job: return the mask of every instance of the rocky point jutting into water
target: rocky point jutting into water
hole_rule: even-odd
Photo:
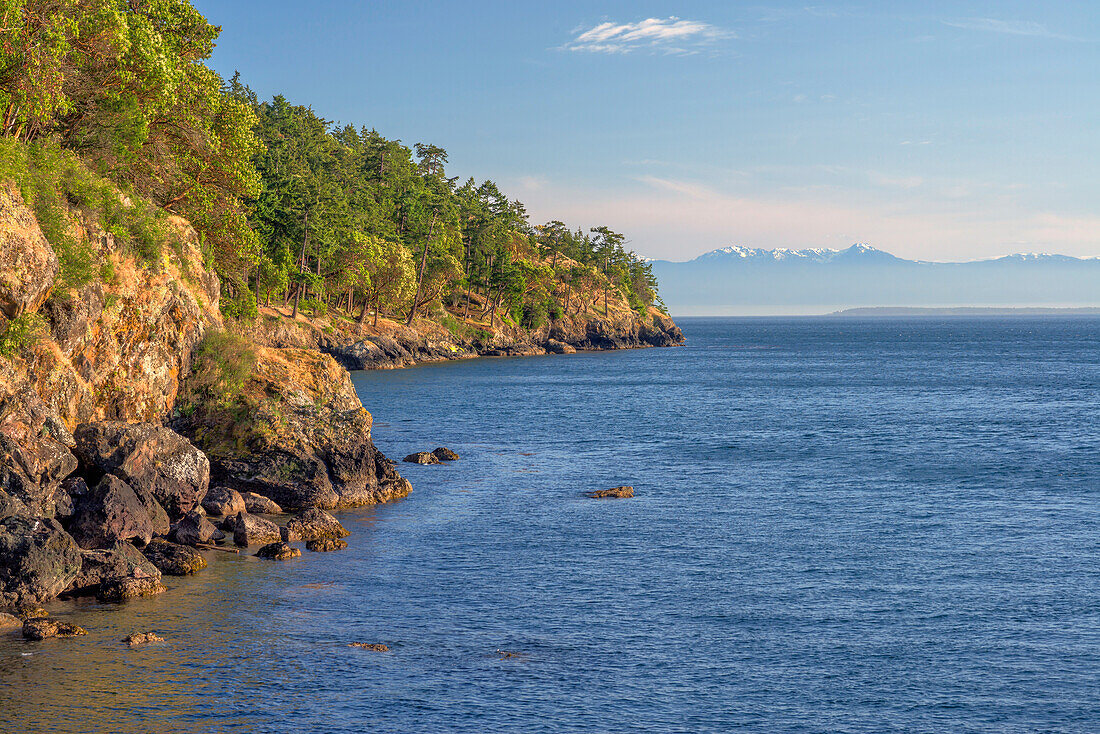
[[[523,355],[680,344],[684,338],[670,318],[650,307],[643,317],[622,298],[578,293],[576,312],[528,330],[489,318],[489,328],[451,329],[424,317],[409,327],[387,319],[291,318],[279,308],[264,308],[257,320],[226,323],[219,308],[221,284],[204,262],[197,235],[185,220],[171,216],[159,258],[139,258],[91,212],[69,202],[64,215],[65,237],[87,249],[94,273],[75,286],[60,280],[59,258],[15,185],[0,186],[0,330],[4,337],[0,366],[0,606],[23,610],[59,596],[94,595],[109,602],[164,592],[160,574],[187,575],[207,567],[203,551],[225,542],[266,547],[264,556],[279,559],[295,555],[277,543],[307,541],[309,550],[328,551],[346,547],[343,528],[322,510],[385,502],[405,496],[412,488],[371,441],[372,418],[355,393],[346,369],[385,368],[483,355]],[[29,621],[23,632],[32,637],[68,634],[56,625]],[[288,520],[286,510],[303,513]]]

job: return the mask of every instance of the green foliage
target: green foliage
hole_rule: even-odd
[[[7,321],[4,325],[0,326],[0,357],[12,358],[23,354],[35,344],[45,334],[46,324],[41,315],[37,313],[28,313]]]
[[[222,407],[230,406],[242,392],[256,364],[257,356],[249,342],[242,337],[222,331],[210,330],[193,354],[192,375],[188,378],[187,386],[193,399],[191,403],[201,402]]]

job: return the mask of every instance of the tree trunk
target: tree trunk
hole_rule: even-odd
[[[410,326],[414,320],[422,287],[424,272],[426,267],[427,255],[431,239],[434,233],[434,228],[439,210],[434,210],[428,237],[424,244],[417,280],[417,287],[412,304],[412,307],[406,320],[406,326]]]
[[[308,220],[309,211],[307,210],[304,217],[304,237],[299,262],[299,275],[301,276],[304,270],[305,254],[308,244],[309,239]],[[295,290],[292,319],[296,319],[299,311],[299,303],[304,285],[300,282]]]

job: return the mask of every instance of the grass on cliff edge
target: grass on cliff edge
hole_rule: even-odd
[[[154,263],[160,260],[162,243],[173,241],[173,234],[162,209],[136,197],[127,197],[114,185],[92,171],[75,154],[63,150],[51,140],[27,142],[4,138],[0,142],[0,180],[12,180],[33,212],[44,235],[58,256],[59,269],[56,285],[59,292],[107,277],[96,253],[89,245],[73,235],[69,217],[70,207],[76,207],[86,212],[142,263]]]

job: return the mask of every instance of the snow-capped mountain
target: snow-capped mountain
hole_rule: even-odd
[[[986,260],[950,263],[907,260],[865,244],[856,244],[844,249],[763,249],[735,245],[708,252],[688,262],[652,261],[662,297],[673,314],[824,312],[852,307],[902,306],[1100,306],[1100,258],[1078,258],[1048,253],[1023,253]]]

